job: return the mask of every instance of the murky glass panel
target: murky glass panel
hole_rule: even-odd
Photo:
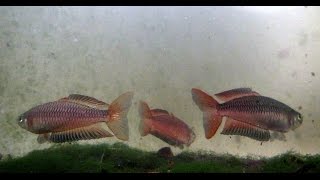
[[[243,156],[270,157],[291,151],[303,154],[317,154],[320,150],[320,110],[320,83],[319,79],[320,59],[320,8],[308,6],[274,7],[200,7],[146,7],[38,7],[0,7],[0,154],[20,157],[34,150],[41,150],[51,147],[52,143],[37,143],[38,135],[19,127],[17,119],[21,114],[38,105],[54,101],[72,94],[82,94],[110,104],[120,95],[129,91],[135,93],[127,116],[128,120],[129,141],[123,141],[115,137],[110,137],[93,140],[77,141],[78,144],[124,143],[130,147],[148,151],[156,151],[165,146],[170,146],[175,155],[183,151],[206,151]],[[244,87],[251,88],[261,95],[273,98],[291,107],[303,115],[303,123],[297,129],[283,133],[270,131],[270,141],[263,142],[239,135],[221,135],[226,117],[215,134],[211,139],[206,139],[203,124],[203,114],[192,99],[191,88],[198,88],[211,95],[227,90]],[[196,137],[193,143],[188,147],[181,148],[173,146],[152,135],[141,137],[139,130],[139,101],[144,101],[153,109],[163,109],[185,122],[194,132]]]

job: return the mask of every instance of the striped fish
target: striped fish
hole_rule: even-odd
[[[47,141],[57,143],[67,142],[81,140],[95,139],[115,136],[121,140],[127,141],[129,137],[127,114],[132,102],[133,92],[128,92],[123,94],[111,103],[111,105],[91,97],[78,94],[72,94],[67,97],[65,97],[53,102],[49,102],[32,108],[18,117],[18,125],[22,128],[39,135],[37,140],[40,144]],[[103,126],[106,124],[113,133],[112,134]]]
[[[221,123],[223,117],[227,117],[227,119],[222,130],[221,134],[230,135],[239,135],[248,137],[260,141],[268,141],[270,138],[270,134],[269,130],[284,133],[295,129],[301,125],[303,120],[301,114],[285,104],[269,97],[262,96],[249,88],[241,88],[233,89],[215,94],[215,97],[222,102],[221,103],[206,93],[198,89],[194,88],[192,90],[192,96],[193,100],[203,113],[203,125],[206,138],[209,139],[214,136]]]

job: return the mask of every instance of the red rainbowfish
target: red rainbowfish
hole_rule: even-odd
[[[261,141],[268,141],[270,138],[270,130],[284,133],[295,129],[301,125],[303,121],[301,114],[283,103],[269,97],[262,96],[249,88],[241,88],[233,89],[216,94],[215,97],[223,103],[218,103],[213,97],[198,89],[192,88],[192,97],[194,101],[203,113],[203,125],[206,138],[209,139],[214,136],[221,123],[224,116],[227,117],[224,127],[221,134],[230,135],[239,135],[244,136]]]
[[[188,125],[181,120],[174,116],[172,113],[170,115],[166,110],[158,109],[153,109],[151,110],[145,102],[140,101],[139,111],[141,119],[139,128],[141,136],[145,136],[151,134],[156,137],[171,145],[176,146],[182,149],[183,145],[190,146],[194,141],[196,136],[192,129],[188,127]]]
[[[18,122],[19,126],[33,133],[38,134],[38,142],[42,143],[46,141],[57,143],[80,140],[95,139],[114,136],[114,135],[119,139],[127,141],[129,137],[127,114],[132,102],[133,92],[127,92],[120,96],[109,105],[92,97],[76,94],[72,94],[66,97],[53,102],[49,102],[35,107],[19,116]],[[107,131],[103,126],[106,124],[114,134]]]

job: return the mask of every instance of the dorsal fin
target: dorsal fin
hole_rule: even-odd
[[[244,136],[260,141],[268,141],[270,138],[270,133],[268,130],[262,129],[258,127],[245,123],[228,118],[225,123],[223,130],[221,133],[221,134],[228,135],[239,135]]]
[[[253,92],[251,88],[235,88],[237,89],[233,89],[225,91],[215,94],[216,97],[220,100],[224,102],[229,101],[233,99],[245,96],[260,96],[260,94],[254,91]]]
[[[112,137],[113,135],[103,128],[102,129],[102,124],[106,124],[103,122],[100,123],[94,124],[90,126],[78,128],[66,131],[58,132],[50,133],[52,134],[39,135],[38,140],[39,143],[43,143],[45,138],[46,141],[57,143],[69,142],[71,141],[84,140],[95,139],[107,137]]]
[[[59,101],[67,101],[75,103],[84,105],[89,107],[98,109],[105,110],[108,108],[109,104],[106,103],[102,101],[96,99],[92,97],[87,96],[78,94],[71,94],[67,97],[59,99],[61,100]]]
[[[153,116],[157,115],[161,115],[165,114],[165,115],[169,114],[168,111],[161,109],[153,109],[152,108],[151,113]]]

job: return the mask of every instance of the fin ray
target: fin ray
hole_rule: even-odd
[[[230,100],[246,96],[260,96],[260,94],[254,91],[253,92],[251,88],[238,88],[234,89],[228,90],[215,94],[215,95],[218,99],[224,102],[230,101]]]
[[[129,132],[127,114],[132,103],[133,93],[134,92],[128,92],[121,95],[110,104],[108,111],[109,117],[107,122],[106,122],[108,126],[117,138],[126,141],[129,139]]]
[[[215,135],[222,122],[222,118],[224,117],[215,114],[211,111],[206,111],[204,112],[203,113],[203,126],[205,131],[205,135],[207,139],[209,139]]]
[[[139,131],[141,136],[146,136],[150,131],[150,127],[148,127],[148,119],[152,118],[152,113],[149,107],[146,102],[142,101],[140,101],[139,108],[140,122],[139,127]]]
[[[51,133],[46,139],[51,142],[60,143],[73,141],[82,140],[96,139],[101,138],[108,137],[112,137],[113,135],[106,130],[101,127],[102,123],[103,124],[105,123],[103,122],[95,124],[94,124],[90,126],[73,129],[65,131]],[[91,136],[90,136],[87,134],[91,134]],[[96,133],[96,132],[100,132],[101,133]]]
[[[270,138],[270,133],[268,130],[262,129],[258,127],[245,123],[228,118],[225,123],[223,130],[221,133],[221,134],[228,135],[239,135],[249,137],[249,138],[261,141],[268,141]]]
[[[102,110],[106,110],[108,108],[109,104],[106,103],[95,98],[88,96],[77,94],[71,94],[67,97],[59,99],[59,101],[66,101],[79,104],[93,108]]]
[[[222,121],[222,116],[218,115],[217,110],[218,102],[212,97],[201,90],[199,89],[193,88],[191,92],[192,92],[192,96],[193,100],[195,103],[203,113],[203,126],[205,133],[206,138],[209,139],[214,136],[220,125]]]

